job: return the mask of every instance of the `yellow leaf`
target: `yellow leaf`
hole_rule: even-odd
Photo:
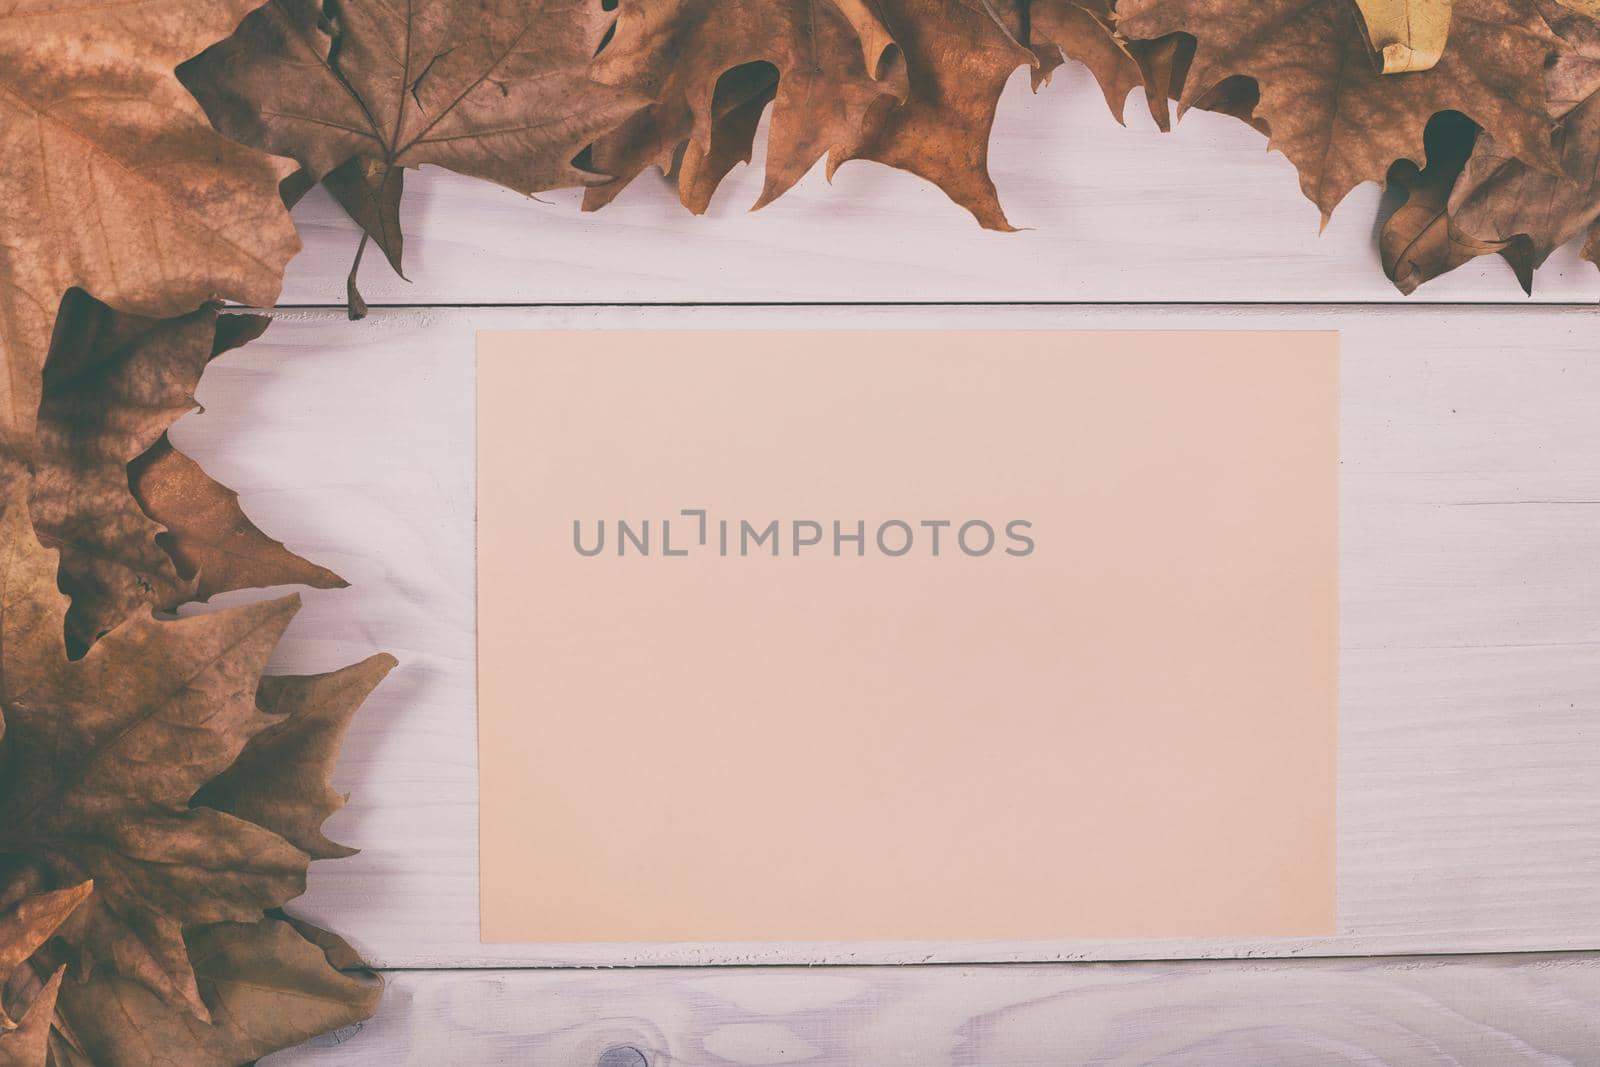
[[[1381,60],[1382,72],[1388,74],[1429,70],[1435,66],[1443,55],[1450,27],[1452,0],[1355,0],[1371,47]]]

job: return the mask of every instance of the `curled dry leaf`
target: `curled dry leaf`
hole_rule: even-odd
[[[1538,8],[1567,45],[1545,72],[1550,114],[1562,121],[1559,135],[1562,169],[1556,173],[1528,165],[1489,134],[1478,135],[1468,156],[1459,149],[1461,138],[1437,153],[1430,146],[1428,166],[1419,185],[1406,182],[1409,201],[1384,227],[1383,242],[1385,269],[1404,292],[1477,256],[1498,253],[1510,263],[1525,290],[1531,291],[1533,271],[1561,244],[1591,227],[1600,216],[1600,22],[1544,1]],[[1433,220],[1428,228],[1412,235],[1424,213]],[[1395,245],[1406,246],[1404,256],[1395,255]]]
[[[1526,276],[1564,242],[1587,229],[1600,215],[1600,22],[1552,5],[1544,5],[1549,18],[1570,48],[1546,73],[1552,112],[1562,120],[1560,139],[1562,173],[1553,173],[1528,166],[1492,136],[1481,137],[1453,189],[1449,203],[1450,223],[1463,239],[1526,261]],[[1524,288],[1531,288],[1531,277],[1523,276]]]
[[[693,210],[703,210],[715,185],[734,163],[748,158],[757,120],[769,100],[774,107],[765,165],[765,185],[755,207],[764,206],[789,189],[825,154],[849,155],[872,136],[888,111],[906,98],[908,90],[904,61],[884,25],[862,0],[769,0],[729,3],[712,0],[640,0],[621,6],[614,34],[594,64],[595,78],[650,99],[651,104],[596,140],[590,157],[595,168],[614,177],[585,191],[584,210],[601,208],[650,165],[678,177],[681,200]]]
[[[1386,274],[1403,293],[1411,293],[1422,283],[1478,256],[1498,249],[1467,239],[1451,226],[1447,208],[1451,192],[1477,139],[1477,126],[1458,113],[1446,112],[1434,117],[1425,133],[1427,166],[1420,169],[1408,160],[1396,163],[1390,174],[1390,185],[1406,193],[1406,201],[1385,221],[1380,234],[1380,255]],[[1532,266],[1518,250],[1506,248],[1507,258],[1527,287]]]
[[[62,553],[60,584],[73,600],[66,624],[76,647],[83,647],[141,605],[170,609],[187,600],[235,588],[295,583],[327,588],[344,584],[338,577],[293,555],[252,526],[238,509],[235,497],[171,448],[164,435],[174,421],[197,406],[193,393],[210,359],[259,335],[268,323],[260,316],[219,316],[213,304],[177,318],[157,320],[118,313],[75,289],[63,302],[44,376],[30,504],[40,538]],[[0,494],[27,480],[0,474]]]
[[[121,310],[156,316],[179,315],[219,295],[261,305],[276,300],[284,266],[300,245],[277,191],[284,165],[217,135],[173,73],[176,66],[231,32],[257,0],[190,0],[132,5],[111,0],[43,0],[0,10],[0,233],[0,450],[0,464],[10,477],[31,467],[42,374],[58,306],[69,289],[81,287]]]
[[[1155,39],[1182,32],[1199,39],[1192,62],[1182,83],[1181,105],[1208,106],[1247,118],[1269,134],[1271,146],[1283,152],[1299,170],[1302,191],[1321,209],[1324,220],[1351,189],[1364,181],[1382,181],[1396,159],[1423,159],[1423,134],[1429,118],[1442,111],[1461,111],[1520,158],[1545,169],[1559,170],[1543,81],[1545,62],[1564,47],[1534,6],[1514,0],[1455,0],[1448,46],[1432,70],[1386,77],[1372,61],[1356,12],[1347,0],[1119,0],[1118,26],[1129,39]],[[1254,80],[1253,91],[1244,96],[1235,84],[1241,77]]]
[[[329,855],[332,850],[316,830],[316,815],[333,809],[325,774],[350,709],[376,680],[373,660],[343,678],[269,682],[258,707],[262,668],[299,602],[293,596],[172,622],[136,614],[103,636],[81,660],[68,660],[62,634],[67,602],[55,587],[56,557],[34,537],[24,491],[17,491],[0,520],[0,708],[5,709],[7,774],[0,782],[0,850],[8,859],[4,885],[29,889],[95,880],[96,894],[59,930],[66,958],[84,980],[115,977],[117,987],[141,985],[156,999],[208,1026],[211,1007],[202,995],[185,939],[217,923],[258,924],[265,913],[302,892],[309,856],[271,828],[193,801],[196,794],[235,765],[262,732],[276,728],[261,745],[280,758],[307,758],[312,766],[291,769],[257,753],[231,774],[224,799],[241,812],[258,813]],[[73,1010],[65,1033],[92,1032],[93,1020]],[[270,801],[266,793],[304,793]]]
[[[1449,34],[1452,0],[1355,0],[1365,34],[1384,75],[1427,70],[1435,66],[1443,54]]]
[[[681,203],[696,215],[704,213],[722,180],[736,165],[753,161],[755,135],[766,109],[778,92],[776,69],[765,63],[754,63],[729,70],[718,79],[712,98],[709,148],[703,148],[692,140],[679,145],[676,179]],[[585,194],[585,210],[593,210],[602,204],[603,196],[591,198],[592,189]]]
[[[294,159],[317,181],[333,177],[330,189],[400,272],[398,207],[402,192],[399,169],[431,163],[528,193],[594,182],[598,176],[574,166],[573,159],[588,143],[644,104],[626,92],[591,80],[586,70],[613,18],[591,0],[549,0],[535,5],[513,0],[444,0],[405,6],[373,0],[274,0],[244,20],[235,34],[186,65],[179,74],[220,130],[241,142]]]

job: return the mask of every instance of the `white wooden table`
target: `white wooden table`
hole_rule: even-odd
[[[1129,131],[1114,124],[1082,70],[1065,67],[1040,98],[1015,80],[1000,110],[992,167],[1017,235],[988,234],[918,179],[863,163],[845,166],[830,189],[817,172],[775,205],[749,216],[760,177],[740,169],[701,220],[686,215],[661,183],[644,179],[600,215],[579,215],[572,193],[537,201],[431,170],[408,179],[408,284],[368,256],[369,320],[348,324],[339,306],[355,230],[320,194],[296,211],[307,240],[270,333],[207,372],[203,413],[182,421],[173,437],[230,486],[265,529],[352,581],[351,590],[310,593],[273,666],[292,671],[328,670],[383,648],[403,662],[357,719],[336,782],[355,796],[329,829],[362,855],[316,866],[299,912],[345,933],[390,979],[381,1013],[363,1028],[273,1058],[273,1064],[703,1064],[1322,1063],[1600,1063],[1600,749],[1600,449],[1599,272],[1564,249],[1540,272],[1531,302],[1499,261],[1483,260],[1402,299],[1380,274],[1374,240],[1375,186],[1356,191],[1323,234],[1288,165],[1241,123],[1197,113],[1163,137],[1132,100]],[[1338,934],[1296,941],[487,946],[477,942],[473,567],[472,335],[482,327],[1337,328],[1342,332],[1341,633]],[[628,789],[596,766],[595,789]]]

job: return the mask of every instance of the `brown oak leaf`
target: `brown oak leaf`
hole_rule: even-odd
[[[882,0],[880,6],[886,28],[903,51],[910,84],[910,98],[887,115],[878,134],[858,150],[830,154],[828,175],[849,159],[868,159],[911,172],[935,184],[987,228],[1005,231],[1013,229],[1003,213],[988,167],[989,138],[1001,90],[1017,68],[1037,69],[1041,59],[1018,40],[1024,22],[1018,8],[991,0]]]
[[[69,289],[81,287],[121,310],[160,317],[180,314],[219,296],[267,306],[277,298],[285,264],[301,246],[277,191],[286,164],[230,142],[215,132],[173,73],[177,65],[230,33],[257,0],[177,0],[162,4],[91,0],[40,0],[0,10],[0,262],[0,466],[12,475],[31,466],[42,374],[59,304]]]
[[[1433,114],[1453,110],[1467,115],[1523,160],[1554,171],[1561,166],[1550,139],[1554,125],[1546,111],[1543,74],[1546,63],[1563,45],[1534,6],[1514,0],[1456,0],[1447,47],[1432,70],[1385,76],[1372,57],[1356,12],[1349,0],[1119,0],[1117,26],[1130,39],[1154,39],[1181,32],[1199,39],[1196,52],[1182,84],[1181,107],[1198,105],[1240,77],[1254,80],[1257,94],[1244,112],[1297,167],[1303,192],[1320,208],[1325,221],[1346,194],[1363,181],[1382,181],[1396,159],[1422,160],[1424,127]],[[1225,90],[1237,102],[1237,90]]]
[[[185,940],[210,1021],[174,1007],[138,984],[111,973],[97,973],[86,982],[69,981],[62,991],[58,1008],[60,1029],[51,1045],[52,1067],[174,1067],[234,1067],[371,1017],[382,993],[382,981],[362,965],[347,945],[332,935],[276,913],[253,923],[223,923],[187,929]]]
[[[1528,166],[1492,135],[1480,137],[1452,190],[1448,206],[1450,228],[1462,242],[1500,253],[1522,266],[1518,276],[1531,291],[1531,273],[1559,246],[1590,227],[1600,215],[1600,22],[1551,4],[1544,4],[1545,15],[1570,47],[1546,73],[1551,112],[1562,120],[1559,141],[1563,170],[1556,174]]]
[[[679,178],[681,200],[693,210],[703,210],[711,189],[735,162],[748,158],[755,125],[769,99],[773,107],[762,191],[755,207],[765,206],[790,188],[826,153],[851,153],[873,134],[887,111],[905,99],[908,91],[905,67],[894,40],[864,0],[636,0],[621,7],[614,34],[594,64],[594,77],[649,98],[652,103],[597,140],[591,154],[595,168],[615,178],[585,190],[584,208],[591,211],[609,202],[650,165]]]
[[[1600,220],[1597,220],[1586,232],[1585,239],[1580,252],[1581,258],[1600,267]]]
[[[1380,255],[1386,274],[1401,292],[1409,294],[1424,282],[1481,255],[1502,250],[1526,288],[1531,284],[1531,264],[1521,248],[1498,248],[1471,240],[1451,227],[1447,208],[1452,190],[1466,162],[1478,134],[1477,126],[1458,113],[1446,112],[1434,117],[1425,133],[1427,166],[1420,169],[1408,159],[1397,162],[1391,172],[1389,185],[1404,192],[1407,200],[1385,221],[1380,233]]]
[[[62,552],[61,586],[74,601],[66,623],[76,646],[81,648],[142,605],[170,609],[184,601],[230,589],[294,583],[324,588],[344,585],[337,575],[304,561],[261,533],[240,513],[232,493],[208,479],[193,462],[172,450],[164,435],[174,420],[195,408],[194,391],[209,360],[259,335],[268,322],[260,316],[219,316],[213,304],[177,318],[155,320],[118,313],[76,289],[63,302],[45,374],[30,506],[41,539]],[[0,494],[19,480],[0,475]]]
[[[299,603],[294,596],[174,622],[136,614],[104,636],[80,660],[68,660],[63,634],[67,600],[56,589],[57,554],[43,547],[33,533],[24,490],[17,490],[0,519],[0,704],[6,720],[6,773],[0,780],[0,855],[25,858],[26,871],[9,870],[11,882],[28,876],[58,887],[94,878],[96,893],[61,931],[84,977],[99,963],[203,1014],[182,934],[185,925],[251,920],[303,891],[308,856],[270,831],[228,814],[189,805],[195,791],[231,765],[250,738],[275,722],[254,700],[263,666]]]
[[[703,214],[724,177],[738,164],[751,162],[754,154],[754,140],[761,118],[779,90],[777,72],[769,63],[754,63],[731,69],[718,79],[711,103],[711,118],[708,149],[691,140],[681,145],[681,155],[676,176],[680,202],[694,214]],[[591,198],[592,189],[585,192],[585,210],[595,210],[603,198]]]
[[[1134,89],[1148,86],[1147,99],[1153,115],[1164,130],[1168,127],[1167,94],[1149,74],[1149,57],[1160,48],[1155,42],[1129,42],[1115,29],[1112,0],[1031,0],[1028,6],[1028,38],[1042,63],[1033,76],[1036,89],[1047,79],[1056,62],[1051,55],[1080,62],[1093,73],[1116,120],[1123,123],[1126,98]]]
[[[574,165],[573,160],[589,143],[644,104],[629,93],[591,80],[586,71],[614,18],[594,0],[446,0],[404,6],[373,0],[273,0],[240,23],[236,33],[184,66],[179,74],[220,130],[241,142],[296,160],[317,181],[334,176],[330,188],[399,273],[402,261],[398,212],[402,189],[398,169],[430,163],[527,193],[594,182],[600,177]]]
[[[1547,1],[1538,8],[1567,46],[1545,72],[1550,114],[1561,121],[1558,139],[1563,172],[1549,172],[1519,160],[1488,134],[1457,133],[1454,143],[1437,152],[1430,144],[1428,168],[1416,179],[1403,170],[1398,176],[1409,200],[1384,226],[1382,242],[1386,272],[1405,292],[1480,255],[1498,253],[1510,263],[1525,291],[1531,292],[1533,271],[1560,245],[1590,227],[1600,216],[1600,23]],[[1426,229],[1410,234],[1424,218],[1432,220]]]

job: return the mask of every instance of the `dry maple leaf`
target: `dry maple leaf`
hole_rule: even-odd
[[[336,174],[331,189],[397,270],[401,269],[398,210],[402,189],[398,168],[432,164],[498,183],[526,194],[597,180],[571,162],[592,140],[643,105],[628,93],[590,80],[586,68],[614,18],[595,0],[443,0],[404,6],[372,0],[273,0],[240,23],[237,33],[182,68],[181,76],[221,131],[247,144],[296,159],[317,181]]]
[[[66,625],[76,647],[82,647],[143,604],[169,609],[184,601],[230,589],[291,582],[325,588],[344,584],[338,577],[295,556],[247,522],[233,495],[172,449],[163,435],[177,418],[195,408],[194,389],[210,359],[259,335],[268,322],[260,316],[219,316],[214,305],[177,318],[156,320],[117,313],[75,289],[64,299],[44,376],[30,506],[41,539],[62,552],[61,586],[74,601]],[[0,473],[0,495],[21,480]]]
[[[0,1067],[45,1067],[53,1018],[65,966],[54,966],[46,978],[36,980],[31,969],[24,966],[91,893],[93,884],[86,882],[74,887],[22,897],[0,919],[0,982],[6,1007],[18,1012],[18,1002],[25,1002],[26,1007],[20,1010],[20,1021],[14,1021],[5,1010],[0,1010]]]
[[[62,637],[66,600],[55,588],[56,556],[35,538],[22,486],[0,518],[0,708],[4,714],[5,769],[0,784],[0,904],[92,874],[96,892],[7,988],[53,997],[59,987],[51,1063],[234,1064],[370,1015],[380,986],[371,976],[340,974],[363,965],[338,938],[289,919],[275,908],[302,890],[309,857],[348,854],[321,835],[320,822],[343,802],[326,779],[350,715],[394,662],[384,655],[324,677],[261,679],[261,669],[298,602],[292,597],[175,621],[136,615],[106,634],[79,660],[68,660]],[[79,977],[61,989],[56,970],[73,960]],[[6,926],[0,921],[0,963],[5,962]],[[12,955],[31,953],[41,938],[32,938]]]
[[[57,1033],[51,1047],[52,1067],[175,1067],[233,1067],[371,1017],[377,1006],[383,985],[339,938],[278,914],[251,923],[224,923],[193,928],[184,933],[200,993],[209,1011],[210,1022],[168,1004],[137,983],[110,973],[98,973],[86,982],[69,981],[61,991]]]
[[[49,1054],[49,1042],[63,976],[66,969],[64,965],[56,968],[30,999],[29,1005],[15,1029],[0,1035],[0,1067],[47,1067]]]
[[[1414,179],[1402,172],[1399,183],[1408,191],[1408,202],[1385,223],[1382,242],[1386,272],[1404,292],[1475,257],[1497,252],[1512,265],[1524,289],[1531,292],[1533,271],[1560,245],[1590,227],[1600,215],[1600,23],[1549,2],[1538,8],[1567,45],[1545,74],[1551,115],[1562,120],[1558,141],[1562,157],[1562,173],[1535,168],[1516,158],[1489,134],[1466,139],[1471,156],[1461,151],[1462,133],[1451,148],[1437,153],[1430,148],[1428,168]]]
[[[272,910],[253,925],[227,923],[186,929],[184,933],[200,996],[211,1016],[210,1023],[153,995],[148,989],[108,971],[94,974],[86,985],[69,984],[60,1006],[57,1064],[105,1062],[168,1065],[179,1058],[187,1066],[221,1067],[244,1062],[371,1016],[383,985],[341,938]],[[190,804],[236,815],[274,831],[315,858],[345,857],[355,851],[328,841],[320,826],[346,799],[328,788],[327,779],[353,713],[394,665],[393,657],[380,655],[339,671],[314,677],[271,677],[262,679],[256,702],[275,722],[251,738],[230,768],[196,793]]]
[[[155,538],[170,556],[181,579],[193,582],[193,598],[203,601],[226,591],[282,585],[302,585],[320,589],[343,588],[347,583],[335,573],[299,557],[255,526],[240,507],[237,493],[212,479],[195,461],[177,451],[165,436],[129,466],[128,473],[133,493],[143,511],[165,530]]]
[[[1131,39],[1153,39],[1180,32],[1193,35],[1199,42],[1182,87],[1181,105],[1194,106],[1239,77],[1253,78],[1260,92],[1247,113],[1299,170],[1301,189],[1321,210],[1325,221],[1342,198],[1361,181],[1382,181],[1396,159],[1422,159],[1424,126],[1435,113],[1454,110],[1467,115],[1523,160],[1555,171],[1561,164],[1550,142],[1553,123],[1546,112],[1543,76],[1546,61],[1563,46],[1534,6],[1514,0],[1455,0],[1447,48],[1432,70],[1385,76],[1375,62],[1350,0],[1119,0],[1117,27]]]
[[[272,830],[316,860],[352,856],[356,851],[329,841],[320,830],[323,822],[347,801],[326,784],[346,731],[357,709],[396,664],[394,657],[381,653],[362,662],[329,674],[301,677],[271,677],[263,679],[256,699],[259,707],[277,720],[250,740],[232,766],[196,793],[193,803],[235,815]]]
[[[53,977],[31,996],[21,1022],[14,1021],[7,1009],[15,1010],[10,980],[90,895],[93,883],[85,882],[70,888],[24,896],[0,916],[0,986],[6,989],[5,1003],[0,1004],[0,1067],[9,1067],[13,1064],[42,1064],[45,1037],[54,1008],[55,987],[59,985],[59,967]]]
[[[0,783],[0,854],[27,861],[8,875],[62,885],[94,878],[96,894],[62,931],[85,976],[99,962],[203,1013],[181,934],[187,924],[251,920],[303,891],[308,856],[275,834],[232,815],[188,805],[195,791],[231,765],[250,738],[275,721],[256,707],[256,688],[267,658],[299,603],[295,596],[169,623],[135,615],[104,636],[81,660],[68,660],[63,634],[67,600],[56,590],[56,553],[44,548],[33,534],[24,488],[15,491],[0,522],[0,703],[6,722],[7,769]]]
[[[301,246],[277,192],[284,164],[230,142],[211,129],[200,109],[174,76],[174,67],[231,32],[257,0],[174,0],[164,4],[95,0],[41,0],[0,10],[0,268],[0,466],[13,472],[31,466],[42,373],[59,303],[68,290],[79,286],[121,310],[159,316],[181,314],[212,298],[227,297],[264,306],[276,300],[285,263]]]
[[[759,209],[789,189],[825,154],[854,152],[876,130],[887,110],[904,100],[908,91],[904,63],[888,31],[863,0],[639,0],[621,6],[615,32],[593,66],[593,77],[649,98],[653,103],[595,142],[591,156],[594,167],[615,179],[586,190],[583,208],[591,211],[609,202],[631,181],[651,165],[680,179],[680,198],[693,210],[703,210],[711,189],[733,163],[749,156],[749,142],[768,99],[774,104]]]

